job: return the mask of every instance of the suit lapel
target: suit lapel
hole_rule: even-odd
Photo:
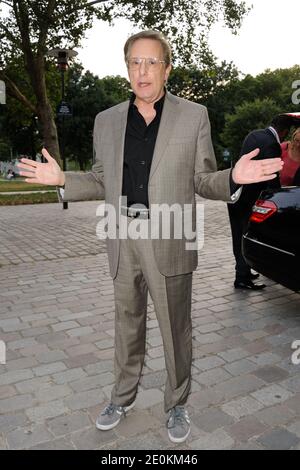
[[[151,167],[150,173],[149,180],[151,179],[159,164],[159,163],[163,156],[174,128],[175,122],[179,112],[178,105],[178,100],[174,96],[167,92],[166,95],[162,114],[158,133],[153,157]]]
[[[129,101],[127,101],[118,109],[118,113],[113,114],[113,123],[112,123],[114,130],[115,154],[115,158],[117,186],[120,196],[122,193],[123,166],[124,156],[124,150],[125,138],[127,122],[127,118],[129,105]]]

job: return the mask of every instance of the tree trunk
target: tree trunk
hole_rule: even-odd
[[[53,158],[55,158],[60,165],[61,166],[60,150],[59,145],[57,128],[54,120],[54,116],[47,94],[45,75],[44,58],[41,54],[34,58],[29,54],[26,55],[26,63],[27,69],[35,95],[37,99],[37,111],[42,129],[42,133],[45,147]]]
[[[55,158],[60,165],[61,166],[60,152],[58,138],[57,128],[55,123],[53,114],[52,109],[47,99],[46,102],[40,102],[37,104],[38,116],[42,129],[43,140],[43,144],[53,158]]]

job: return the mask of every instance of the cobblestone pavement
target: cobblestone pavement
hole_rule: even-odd
[[[194,276],[192,309],[194,348],[192,391],[188,406],[192,422],[192,432],[185,445],[177,446],[169,443],[165,426],[166,417],[163,411],[163,386],[165,377],[162,342],[151,300],[149,306],[146,361],[135,407],[114,431],[102,432],[95,429],[94,422],[99,411],[107,403],[113,383],[113,358],[114,312],[112,281],[109,277],[105,246],[95,235],[97,202],[72,203],[66,212],[58,204],[0,207],[0,338],[7,345],[7,363],[0,366],[0,448],[19,449],[300,449],[300,366],[292,365],[292,342],[300,338],[300,296],[268,280],[268,288],[262,292],[235,291],[232,286],[234,268],[226,205],[221,202],[206,201],[205,206],[205,244],[200,253],[199,266]]]

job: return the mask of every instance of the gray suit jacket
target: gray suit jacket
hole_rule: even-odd
[[[229,178],[230,170],[217,171],[216,161],[211,140],[209,118],[205,107],[177,97],[167,92],[165,100],[150,173],[148,191],[151,218],[151,204],[178,204],[183,207],[187,203],[192,209],[193,226],[195,227],[196,213],[195,192],[205,198],[230,201],[230,185]],[[86,173],[66,172],[64,200],[69,201],[104,199],[118,210],[122,187],[124,144],[129,100],[98,114],[95,120],[94,135],[95,162],[91,171]],[[191,272],[197,268],[197,250],[186,251],[186,238],[169,240],[160,238],[152,240],[155,256],[158,268],[163,275],[170,276]],[[119,258],[119,240],[107,239],[110,270],[113,279],[117,274]]]

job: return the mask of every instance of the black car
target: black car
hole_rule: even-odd
[[[283,187],[279,189],[266,190],[261,193],[260,198],[254,205],[252,214],[249,221],[248,229],[243,238],[243,254],[248,264],[258,272],[295,291],[300,291],[300,187]]]

